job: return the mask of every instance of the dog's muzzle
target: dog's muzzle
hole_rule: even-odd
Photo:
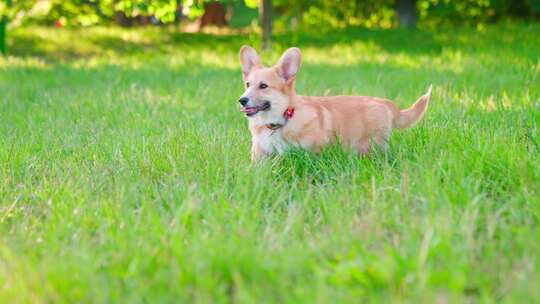
[[[268,111],[271,107],[270,102],[268,101],[264,101],[261,105],[250,107],[245,106],[246,103],[247,105],[247,100],[244,104],[242,102],[244,98],[242,98],[238,101],[244,106],[239,110],[243,112],[244,112],[246,116],[250,117],[255,115],[260,112],[264,111]]]

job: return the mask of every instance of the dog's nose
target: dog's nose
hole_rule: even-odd
[[[249,102],[249,98],[245,97],[241,97],[239,100],[239,103],[243,106],[244,106]]]

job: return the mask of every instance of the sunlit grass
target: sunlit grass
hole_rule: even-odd
[[[236,101],[242,90],[237,51],[242,44],[258,45],[258,38],[251,33],[191,34],[157,28],[129,29],[110,28],[76,29],[20,28],[9,36],[10,56],[0,59],[0,253],[0,302],[247,302],[509,302],[530,303],[538,301],[540,236],[540,139],[538,125],[540,121],[540,26],[532,24],[502,24],[479,30],[460,28],[413,32],[348,29],[327,33],[277,33],[273,51],[263,54],[263,61],[271,65],[287,46],[301,46],[304,64],[297,80],[297,92],[316,95],[343,94],[375,95],[395,99],[400,106],[409,105],[433,83],[435,90],[427,116],[417,127],[392,135],[389,152],[360,158],[335,146],[318,155],[296,150],[252,168],[249,162],[250,139],[245,119],[239,114]]]

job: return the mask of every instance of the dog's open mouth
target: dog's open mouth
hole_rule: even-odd
[[[260,112],[269,110],[271,106],[269,101],[265,101],[264,103],[258,106],[252,107],[245,107],[241,108],[241,111],[245,113],[247,117],[248,116],[253,116]]]

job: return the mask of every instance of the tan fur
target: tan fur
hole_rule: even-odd
[[[318,152],[326,145],[339,141],[343,146],[353,149],[361,155],[369,153],[372,142],[386,150],[388,139],[393,128],[408,128],[421,119],[426,111],[431,93],[431,86],[426,94],[419,98],[409,109],[401,110],[392,102],[382,98],[363,96],[339,96],[321,97],[296,95],[294,88],[294,81],[300,65],[300,51],[296,48],[288,49],[275,66],[267,68],[263,67],[254,49],[244,45],[240,51],[244,83],[250,83],[242,97],[250,98],[247,106],[258,106],[269,100],[271,106],[270,110],[257,113],[252,117],[248,117],[250,130],[252,135],[252,160],[256,161],[273,153],[282,153],[289,147],[294,146]],[[294,107],[295,111],[294,115],[289,121],[282,116],[288,107]],[[270,123],[284,125],[276,130],[270,130],[265,126]],[[269,86],[263,89],[259,88],[261,81]]]

